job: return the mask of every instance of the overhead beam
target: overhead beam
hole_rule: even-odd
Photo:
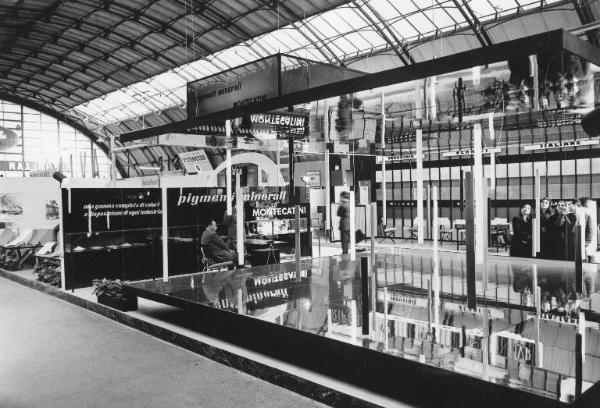
[[[440,57],[436,59],[366,75],[296,92],[277,98],[273,98],[257,104],[240,108],[223,110],[198,118],[192,118],[173,123],[126,133],[120,136],[122,143],[171,132],[182,132],[202,124],[208,124],[248,114],[267,111],[301,103],[306,103],[342,94],[353,93],[371,89],[469,68],[475,65],[483,65],[506,60],[517,53],[525,55],[543,53],[552,55],[564,50],[572,53],[600,66],[600,50],[586,42],[561,29],[480,48]]]

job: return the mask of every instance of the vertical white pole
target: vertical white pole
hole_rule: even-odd
[[[231,148],[228,146],[226,149],[226,201],[227,205],[226,209],[227,215],[232,215],[232,171],[231,152]]]
[[[475,86],[479,86],[481,81],[481,66],[474,66],[476,67],[472,67],[472,77],[473,85]]]
[[[382,185],[382,224],[387,226],[387,186],[386,163],[386,155],[384,154],[382,161],[382,175],[381,179]],[[381,147],[385,154],[385,130],[386,122],[385,99],[385,94],[382,88],[381,93]]]
[[[370,203],[371,221],[371,258],[372,270],[374,271],[376,266],[375,251],[376,242],[375,240],[377,233],[377,203]]]
[[[65,234],[64,225],[64,214],[63,209],[62,188],[62,184],[59,187],[59,221],[58,242],[57,244],[60,251],[62,251],[63,255],[62,261],[60,262],[61,284],[61,289],[66,291],[66,281],[65,264],[66,258],[64,255],[65,250],[64,243],[64,232]],[[68,199],[70,201],[70,193]],[[71,253],[70,256],[74,256]],[[68,191],[70,192],[70,188]],[[73,273],[73,271],[70,272]]]
[[[381,121],[382,119],[381,126],[381,146],[383,150],[385,147],[385,127],[386,119],[385,102],[385,98],[384,91],[382,88],[381,93],[380,101],[381,107]]]
[[[417,119],[421,119],[423,115],[422,109],[423,107],[421,89],[421,82],[417,80],[415,81],[414,81],[415,103],[415,118]]]
[[[331,190],[330,183],[330,153],[328,148],[325,153],[325,167],[324,171],[325,193],[325,236],[331,238],[329,234],[331,223],[331,213],[330,190]]]
[[[474,126],[473,134],[474,138],[474,164],[473,168],[474,178],[474,192],[475,212],[474,216],[475,220],[475,263],[479,265],[484,264],[484,259],[483,255],[487,248],[483,248],[484,236],[487,232],[487,221],[483,216],[485,213],[484,208],[487,207],[487,201],[484,202],[483,185],[482,143],[482,132],[480,124],[476,123]]]
[[[432,196],[433,206],[433,280],[432,278],[434,299],[433,303],[434,311],[434,326],[436,329],[436,336],[439,340],[440,332],[440,289],[441,284],[439,270],[439,241],[438,243],[439,235],[438,206],[438,186],[433,186]]]
[[[429,98],[430,114],[430,118],[431,120],[435,120],[437,116],[436,92],[436,76],[431,76],[433,77],[428,78],[429,84]]]
[[[586,320],[584,312],[580,312],[578,318],[578,325],[577,330],[580,335],[581,333],[582,341],[582,348],[581,352],[582,356],[581,355],[582,362],[585,362],[586,348],[585,349],[586,341],[585,334],[586,324]]]
[[[349,207],[350,229],[350,238],[349,249],[350,259],[354,262],[356,255],[356,241],[355,237],[356,237],[355,233],[356,229],[355,222],[355,193],[353,189],[349,193]]]
[[[245,249],[244,242],[245,233],[244,228],[244,200],[241,188],[236,191],[236,210],[237,232],[237,241],[236,246],[238,257],[238,265],[243,267],[244,263],[244,253]]]
[[[416,129],[416,177],[417,189],[416,193],[417,209],[417,232],[418,244],[424,244],[424,214],[423,201],[424,197],[423,176],[423,154],[422,131],[421,129]]]
[[[495,140],[494,119],[493,121],[494,116],[493,112],[489,112],[488,119],[489,137],[492,144],[492,150],[490,154],[490,189],[495,190],[496,179],[495,162],[495,153],[493,150],[493,144]]]
[[[115,180],[117,175],[116,166],[116,156],[114,151],[115,147],[115,145],[114,134],[110,134],[110,147],[111,169],[111,180]],[[93,175],[93,162],[92,164],[92,177]]]
[[[388,341],[389,335],[388,330],[388,290],[387,286],[383,288],[383,294],[384,298],[383,302],[384,306],[384,350],[387,350],[389,346]]]
[[[540,251],[540,235],[541,219],[542,215],[540,212],[540,173],[539,169],[535,169],[534,186],[534,198],[535,196],[534,210],[535,218],[532,219],[533,223],[532,224],[533,237],[532,241],[532,256],[536,257],[538,252]]]
[[[481,342],[482,351],[483,375],[483,379],[486,380],[488,379],[489,350],[489,340],[490,336],[489,315],[488,308],[484,306],[481,310],[482,315],[483,329],[483,333],[484,337]]]
[[[237,305],[238,313],[241,314],[245,314],[243,300],[243,290],[240,288],[238,288],[237,291]]]
[[[163,186],[161,188],[161,199],[162,219],[161,217],[162,225],[162,242],[162,273],[163,281],[167,283],[169,276],[169,265],[168,242],[168,226],[167,219],[168,221],[167,206],[167,187]]]
[[[328,308],[327,311],[327,328],[326,330],[327,334],[331,334],[332,320],[332,313],[330,308]]]
[[[357,338],[358,327],[357,326],[358,322],[357,315],[357,309],[356,300],[350,300],[348,305],[350,309],[350,319],[351,333],[351,337],[352,343],[355,343]],[[368,324],[368,322],[363,322],[363,324]]]
[[[387,174],[386,163],[386,157],[384,154],[382,162],[382,221],[383,225],[387,225],[387,179],[386,172]]]

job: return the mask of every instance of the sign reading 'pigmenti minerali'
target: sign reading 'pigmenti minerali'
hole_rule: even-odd
[[[247,64],[247,71],[236,75],[232,73],[219,74],[189,83],[187,89],[187,108],[188,118],[197,117],[211,113],[261,102],[278,95],[278,74],[277,65],[274,59],[255,63]]]
[[[561,141],[543,142],[523,147],[525,151],[538,150],[543,150],[557,148],[564,148],[573,147],[594,145],[599,144],[600,139],[590,139],[586,140],[565,140]]]

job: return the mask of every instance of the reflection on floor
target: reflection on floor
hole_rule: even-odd
[[[4,279],[0,278],[0,360],[0,406],[9,408],[24,407],[62,408],[109,407],[148,408],[183,407],[324,407],[324,405],[172,345],[68,303]]]
[[[571,298],[574,282],[573,263],[538,261],[497,257],[488,262],[488,284],[483,284],[481,272],[477,278],[477,290],[480,300],[488,300],[496,305],[469,310],[466,306],[465,261],[458,253],[440,253],[441,300],[432,300],[425,290],[431,280],[433,263],[430,252],[410,250],[398,255],[380,255],[376,257],[377,279],[375,308],[362,304],[362,289],[358,261],[351,261],[346,257],[331,257],[302,261],[299,275],[291,263],[213,274],[195,274],[170,278],[168,282],[144,281],[130,284],[139,294],[152,293],[186,302],[222,309],[394,355],[477,377],[489,381],[519,388],[554,399],[568,401],[574,394],[575,332],[581,316],[578,312],[580,307],[591,307],[597,310],[600,295],[597,281],[598,266],[590,263],[584,266],[585,298]],[[600,379],[600,334],[598,322],[580,321],[585,327],[585,358],[582,389],[586,389]],[[534,269],[546,300],[545,313],[535,314],[529,293],[532,287]],[[363,322],[363,306],[369,309],[368,320]],[[365,325],[369,326],[368,335],[362,335]]]

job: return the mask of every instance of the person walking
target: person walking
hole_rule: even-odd
[[[348,254],[348,250],[350,241],[350,215],[349,200],[350,196],[349,192],[344,191],[340,195],[340,205],[337,210],[337,215],[339,218],[339,228],[341,237],[342,249],[342,254]]]

